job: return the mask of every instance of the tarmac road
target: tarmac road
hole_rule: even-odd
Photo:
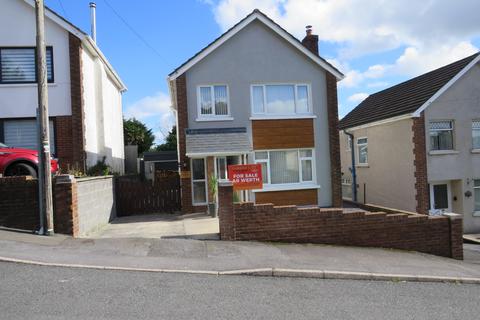
[[[480,285],[370,281],[331,280],[242,276],[218,276],[99,270],[37,266],[0,262],[0,319],[194,319],[478,319],[480,312]]]

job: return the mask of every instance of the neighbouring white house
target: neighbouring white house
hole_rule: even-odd
[[[47,7],[45,14],[45,28],[47,51],[48,87],[51,147],[53,156],[59,159],[61,168],[65,171],[69,169],[84,171],[105,157],[108,165],[116,172],[124,173],[124,151],[122,105],[122,93],[127,89],[118,75],[90,36]],[[10,146],[37,149],[36,113],[37,105],[37,94],[35,58],[36,35],[34,0],[0,0],[0,30],[5,31],[0,33],[0,141]]]

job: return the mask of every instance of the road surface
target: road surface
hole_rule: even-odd
[[[453,284],[324,280],[289,278],[171,274],[46,267],[8,263],[0,263],[0,319],[160,319],[357,319],[478,319],[480,314],[480,286]]]

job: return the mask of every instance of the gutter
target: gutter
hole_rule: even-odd
[[[354,135],[351,133],[345,130],[342,131],[351,138],[351,147],[350,145],[351,152],[351,161],[352,165],[351,169],[352,177],[352,195],[353,201],[357,202],[357,182],[356,169],[355,156],[354,139]]]

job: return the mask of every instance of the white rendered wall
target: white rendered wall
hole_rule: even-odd
[[[53,22],[46,18],[45,24],[46,44],[53,47],[54,77],[54,83],[48,85],[49,108],[49,116],[71,115],[70,84],[70,72],[68,32]],[[30,6],[22,1],[0,0],[0,47],[35,46],[35,20],[34,9]],[[0,118],[31,117],[35,117],[37,105],[37,84],[0,84]]]

